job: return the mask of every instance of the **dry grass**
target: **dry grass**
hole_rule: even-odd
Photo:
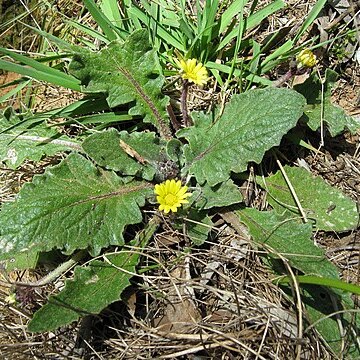
[[[266,264],[266,250],[260,250],[251,242],[245,230],[241,228],[226,213],[218,216],[209,241],[200,248],[191,248],[189,241],[181,232],[175,232],[165,223],[145,251],[140,268],[156,263],[158,267],[134,278],[132,286],[127,289],[122,300],[113,304],[97,316],[87,316],[77,324],[44,334],[31,334],[26,331],[26,326],[33,313],[48,297],[63,286],[64,279],[60,278],[55,283],[39,288],[19,289],[26,300],[19,307],[7,303],[7,297],[17,282],[32,282],[50,270],[45,268],[33,271],[5,273],[4,269],[0,269],[0,358],[8,359],[232,359],[334,359],[334,355],[326,348],[313,329],[306,331],[301,325],[303,307],[298,303],[294,304],[282,290],[272,282],[274,274]],[[322,176],[332,185],[336,186],[360,203],[360,155],[359,136],[338,139],[323,150],[324,155],[306,153],[302,154],[313,173]],[[344,280],[359,284],[359,230],[346,234],[317,233],[317,240],[327,251],[328,256],[340,269]],[[31,180],[34,175],[43,172],[44,168],[59,159],[45,159],[40,164],[26,163],[19,170],[0,169],[0,199],[2,203],[12,200],[23,183]],[[291,30],[301,25],[302,18],[309,10],[309,2],[300,2],[289,1],[289,7],[282,14],[272,17],[263,27],[256,29],[254,36],[263,39],[281,26]],[[56,88],[40,85],[35,93],[34,109],[46,109],[72,102],[71,93]],[[212,92],[201,93],[193,91],[190,95],[190,108],[207,108],[214,102],[221,103],[226,95]],[[265,196],[250,179],[242,187],[248,205],[260,208],[267,207]],[[75,1],[63,1],[59,4],[68,11],[68,16],[82,16],[88,22],[89,15],[81,15],[80,7]],[[344,105],[356,114],[358,110],[355,94],[358,77],[353,80],[353,103]],[[28,39],[29,33],[26,38],[31,51],[36,51],[37,38]],[[54,24],[62,23],[53,13]],[[18,99],[11,104],[19,105]],[[350,96],[348,87],[345,93]]]

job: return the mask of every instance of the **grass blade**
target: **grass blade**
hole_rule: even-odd
[[[56,75],[51,73],[45,72],[13,63],[6,61],[0,59],[0,69],[7,71],[13,72],[41,81],[47,82],[77,91],[81,91],[80,81],[75,79],[73,80],[65,76],[64,77],[61,75],[67,75],[59,71],[60,75]]]
[[[0,96],[0,103],[4,102],[5,101],[20,91],[25,87],[32,81],[30,80],[25,80],[23,79],[17,86],[6,93],[4,95]]]
[[[220,22],[220,28],[219,33],[221,33],[225,31],[225,30],[233,20],[239,13],[243,12],[244,6],[247,4],[248,0],[237,0],[232,2],[230,6],[225,10],[221,17]]]
[[[327,278],[311,275],[305,275],[301,276],[295,276],[298,283],[303,284],[310,284],[324,286],[342,290],[343,291],[350,292],[354,294],[360,295],[360,286],[353,284],[348,283],[341,280],[331,278]],[[276,283],[281,284],[286,284],[294,282],[291,277],[286,276],[277,281],[276,279]]]
[[[42,64],[42,62],[38,61],[27,56],[22,55],[12,51],[2,48],[0,48],[0,53],[2,53],[10,57],[14,60],[26,65],[34,69],[44,73],[58,77],[71,82],[78,83],[79,83],[79,80],[78,80],[74,77],[56,69],[46,65]]]
[[[325,0],[318,0],[310,12],[300,28],[294,39],[295,44],[312,24],[319,14],[325,5],[327,1]]]
[[[270,86],[273,84],[271,80],[264,78],[254,74],[249,74],[248,72],[239,70],[240,69],[234,69],[233,74],[235,76],[241,76],[246,79],[255,83],[257,83],[266,86]],[[214,62],[209,61],[204,65],[210,70],[214,69],[228,74],[231,72],[231,66],[226,65],[222,64],[218,64]],[[245,76],[243,76],[244,74],[245,72]]]
[[[97,6],[93,0],[84,0],[84,4],[96,22],[103,31],[109,41],[113,41],[119,38],[119,34],[115,31],[115,28],[108,19]]]
[[[100,8],[103,13],[109,20],[112,24],[117,26],[121,28],[122,26],[122,19],[118,6],[118,1],[116,0],[103,0],[101,3]]]

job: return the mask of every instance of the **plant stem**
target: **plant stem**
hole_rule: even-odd
[[[53,281],[67,271],[87,255],[87,251],[85,250],[81,250],[73,255],[70,259],[60,265],[48,274],[42,278],[35,282],[25,283],[23,283],[17,282],[16,285],[35,287],[43,286]]]
[[[182,113],[183,123],[185,127],[188,127],[192,125],[192,122],[190,118],[188,113],[187,102],[188,90],[189,86],[189,82],[187,80],[183,80],[183,85],[181,97],[181,109]]]

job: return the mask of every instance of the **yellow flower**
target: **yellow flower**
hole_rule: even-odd
[[[315,54],[309,49],[304,49],[297,55],[296,59],[298,64],[298,68],[311,68],[315,66],[317,62],[317,59]]]
[[[159,209],[160,211],[164,211],[165,214],[169,213],[170,211],[177,212],[177,209],[182,206],[182,204],[188,203],[187,197],[191,196],[191,193],[187,193],[188,187],[186,186],[182,186],[181,181],[172,179],[173,180],[167,180],[160,184],[156,184],[154,191],[157,196],[156,198],[158,203],[160,204]]]
[[[193,82],[197,85],[205,85],[208,80],[209,79],[207,70],[204,65],[200,62],[199,62],[194,58],[186,60],[183,59],[177,60],[176,61],[177,64],[181,70],[182,75],[181,75],[183,79],[187,79],[189,82]]]

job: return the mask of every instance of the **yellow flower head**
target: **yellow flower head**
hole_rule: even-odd
[[[173,180],[167,180],[160,184],[156,184],[154,191],[157,196],[156,198],[158,203],[160,204],[159,209],[160,211],[164,211],[165,214],[169,213],[170,211],[177,212],[177,209],[182,206],[182,204],[188,203],[187,197],[191,196],[191,193],[187,193],[188,187],[186,186],[182,186],[181,181],[172,179]]]
[[[317,59],[315,54],[309,49],[304,49],[297,55],[296,59],[298,64],[298,68],[311,68],[315,66],[317,62]]]
[[[183,60],[185,59],[176,60],[177,65],[178,65],[181,70],[182,78],[201,86],[201,85],[205,85],[208,80],[209,79],[207,70],[205,67],[201,62],[197,62],[197,61],[194,57],[193,59]]]

